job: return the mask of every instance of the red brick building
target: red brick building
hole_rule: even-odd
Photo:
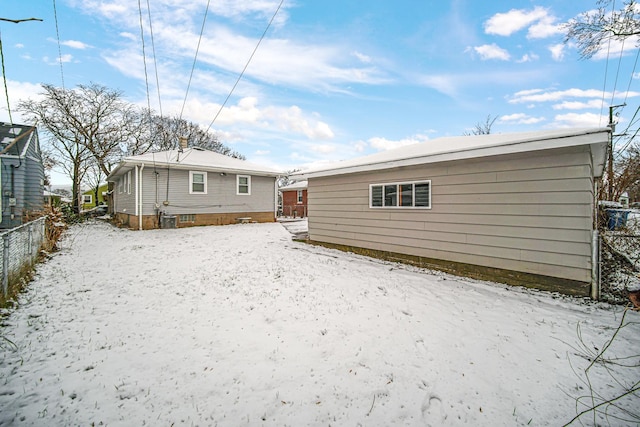
[[[279,189],[282,196],[282,215],[289,217],[307,217],[307,180],[293,183]]]

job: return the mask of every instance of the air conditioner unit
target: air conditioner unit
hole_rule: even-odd
[[[175,229],[176,227],[176,216],[174,215],[163,215],[161,218],[161,228],[164,229]]]

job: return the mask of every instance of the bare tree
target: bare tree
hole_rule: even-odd
[[[200,126],[195,123],[175,117],[164,117],[149,115],[148,129],[145,134],[140,134],[140,143],[136,145],[138,152],[129,154],[136,154],[147,151],[160,151],[178,148],[178,142],[180,137],[186,137],[190,147],[199,147],[232,157],[240,159],[246,159],[243,155],[233,150],[229,147],[222,143],[214,133],[206,131]],[[146,134],[146,144],[144,140]]]
[[[633,36],[640,35],[640,8],[637,0],[629,0],[623,1],[620,8],[612,11],[611,5],[615,6],[614,0],[598,0],[598,8],[583,13],[565,25],[566,32],[565,43],[572,41],[576,43],[580,54],[583,59],[590,58],[599,51],[611,40],[621,41]]]
[[[49,140],[58,162],[72,179],[74,212],[78,212],[80,185],[90,165],[93,160],[105,176],[109,174],[113,165],[118,162],[140,123],[139,112],[133,105],[122,100],[121,92],[96,84],[80,85],[75,89],[68,90],[44,84],[41,101],[26,100],[19,103],[18,109],[42,126],[49,136]]]
[[[463,135],[467,136],[476,135],[481,135],[490,134],[492,126],[499,117],[499,116],[492,117],[491,115],[488,115],[484,123],[479,121],[471,131],[465,131]]]

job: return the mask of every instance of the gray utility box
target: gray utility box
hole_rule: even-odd
[[[164,229],[175,229],[176,227],[176,216],[174,215],[163,215],[161,218],[161,228]]]

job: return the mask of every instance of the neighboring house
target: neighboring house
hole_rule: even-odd
[[[100,184],[98,188],[98,199],[96,202],[96,197],[95,188],[88,189],[82,193],[80,202],[81,210],[88,210],[93,208],[97,206],[106,204],[106,199],[108,191],[108,183]]]
[[[605,129],[573,129],[515,134],[498,134],[441,138],[296,174],[308,178],[309,234],[310,240],[381,257],[409,260],[418,264],[487,279],[580,295],[588,295],[596,281],[594,220],[598,179],[602,174],[611,130]]]
[[[2,214],[0,218],[0,228],[5,229],[11,228],[21,225],[29,214],[39,212],[43,210],[44,170],[36,127],[5,123],[0,123],[0,210]]]
[[[282,215],[292,217],[307,217],[307,180],[296,182],[280,188],[280,190],[282,197]]]
[[[52,206],[59,207],[63,204],[70,204],[71,200],[67,197],[47,190],[43,190],[43,201],[45,206]]]
[[[274,222],[277,211],[277,187],[276,180],[281,172],[200,148],[186,148],[182,150],[173,150],[127,157],[112,171],[107,180],[114,183],[113,196],[113,214],[119,223],[137,229],[184,227],[198,225],[221,225],[242,222]]]

